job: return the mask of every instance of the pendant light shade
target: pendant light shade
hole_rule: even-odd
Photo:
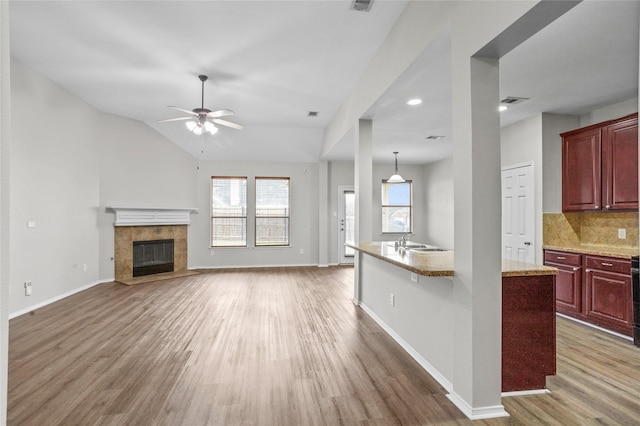
[[[397,156],[398,152],[394,152],[395,158],[395,171],[393,175],[387,179],[388,184],[389,183],[401,183],[405,182],[405,179],[401,178],[403,177],[398,174],[398,169]]]

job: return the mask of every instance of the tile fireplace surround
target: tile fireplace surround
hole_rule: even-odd
[[[187,268],[187,225],[155,225],[151,226],[119,226],[115,227],[114,261],[115,265],[115,281],[129,281],[133,276],[133,241],[144,241],[168,239],[174,239],[174,272],[185,271]]]
[[[114,231],[114,253],[115,281],[126,284],[130,284],[141,278],[145,281],[153,280],[154,275],[159,276],[163,274],[156,274],[133,278],[133,242],[170,239],[174,240],[174,270],[173,274],[188,273],[187,266],[187,227],[190,222],[190,213],[197,213],[197,209],[156,209],[114,208],[110,207],[106,209],[115,212]]]

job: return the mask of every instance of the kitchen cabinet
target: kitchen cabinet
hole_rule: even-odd
[[[585,256],[584,280],[585,296],[584,313],[589,320],[595,324],[627,335],[631,334],[633,321],[632,314],[632,294],[630,270],[630,261],[626,260],[595,256]]]
[[[558,271],[556,278],[556,312],[561,313],[622,334],[630,336],[632,332],[632,289],[630,269],[630,261],[625,259],[579,253],[566,252],[555,250],[544,250],[544,261],[545,265],[556,267]]]
[[[638,210],[638,115],[636,113],[616,120],[612,120],[561,134],[562,138],[562,211],[619,210]]]
[[[544,260],[545,265],[556,267],[558,270],[556,277],[556,308],[558,312],[571,314],[574,313],[580,314],[582,310],[582,256],[578,254],[555,251],[545,251]]]

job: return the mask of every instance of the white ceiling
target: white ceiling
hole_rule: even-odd
[[[113,1],[10,1],[11,54],[101,111],[143,121],[199,159],[262,161],[318,161],[323,131],[406,5],[406,0],[376,0],[370,13],[349,11],[351,1],[133,1],[127,2]],[[516,96],[531,98],[501,115],[503,126],[538,112],[579,114],[638,95],[638,52],[640,1],[584,1],[501,59],[501,97]],[[364,117],[374,119],[374,160],[393,162],[392,151],[400,151],[399,163],[426,163],[451,155],[451,112],[448,34],[442,34],[393,87],[371,107]],[[183,122],[156,123],[160,120],[182,115],[167,108],[168,104],[188,109],[200,107],[200,73],[211,77],[205,85],[205,107],[213,110],[227,108],[237,112],[230,120],[246,125],[243,131],[223,128],[214,136],[200,138],[187,132]],[[353,157],[353,142],[346,136],[324,160],[347,160]],[[404,102],[415,95],[425,100],[421,106],[410,108]],[[428,135],[443,135],[444,141],[427,141]],[[307,111],[319,111],[317,118],[307,118]]]

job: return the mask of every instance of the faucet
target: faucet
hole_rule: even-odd
[[[408,239],[408,236],[413,235],[413,234],[409,232],[404,234],[401,237],[398,242],[401,247],[406,247],[406,243]]]

